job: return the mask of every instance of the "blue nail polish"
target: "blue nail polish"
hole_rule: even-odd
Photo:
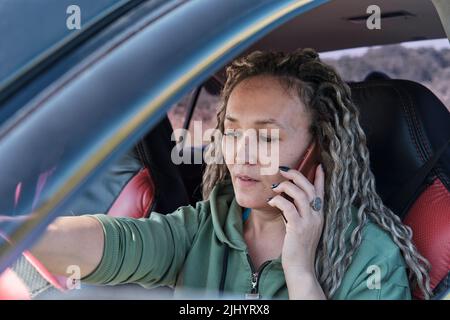
[[[271,185],[272,190],[273,189],[277,187],[280,183],[275,183]]]
[[[279,166],[279,169],[282,171],[286,172],[290,170],[290,168],[286,166]]]

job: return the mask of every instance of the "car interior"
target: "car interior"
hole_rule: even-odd
[[[393,79],[375,70],[362,81],[348,83],[351,89],[352,97],[360,112],[360,120],[367,137],[372,169],[377,183],[376,187],[385,204],[397,214],[413,231],[414,243],[431,264],[431,286],[436,296],[450,288],[450,225],[446,224],[450,202],[450,138],[449,113],[443,102],[424,85],[405,79]],[[102,174],[100,178],[86,187],[82,195],[69,205],[66,215],[99,213],[136,218],[147,218],[152,211],[167,214],[184,205],[192,205],[202,200],[201,187],[204,164],[173,164],[170,157],[176,143],[172,138],[173,129],[167,115],[161,122],[142,138],[138,144]],[[255,50],[289,51],[301,47],[311,47],[320,52],[373,45],[389,44],[422,39],[433,39],[446,37],[438,16],[431,2],[418,0],[378,1],[383,4],[383,11],[391,13],[383,22],[392,32],[374,32],[360,27],[367,17],[359,14],[373,2],[369,0],[343,0],[353,5],[342,6],[342,1],[332,1],[291,20],[255,43],[242,54]],[[223,68],[200,86],[210,94],[218,96],[225,81]],[[198,98],[194,91],[191,96],[184,126],[187,128]],[[58,286],[61,282],[49,275],[45,275],[46,280]],[[421,299],[419,292],[414,292],[414,298]],[[203,151],[195,147],[190,154]],[[36,266],[38,262],[32,262],[30,257],[28,261]]]

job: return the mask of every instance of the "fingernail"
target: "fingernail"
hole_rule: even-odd
[[[269,202],[273,197],[269,197],[269,199],[268,197],[266,201]]]
[[[272,190],[273,189],[277,187],[280,183],[275,183],[271,185]]]
[[[286,166],[279,166],[279,169],[282,171],[286,172],[290,170],[290,168]]]

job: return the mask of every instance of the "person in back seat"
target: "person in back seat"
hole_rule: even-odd
[[[149,288],[164,285],[175,286],[175,297],[181,298],[193,292],[207,298],[219,298],[223,294],[231,294],[234,298],[295,299],[411,299],[411,289],[418,285],[426,299],[430,294],[428,264],[411,242],[411,232],[390,209],[385,206],[376,191],[374,177],[371,171],[365,135],[359,123],[358,110],[351,99],[349,88],[332,67],[323,63],[313,49],[300,49],[290,53],[257,51],[236,60],[227,69],[227,80],[222,92],[222,104],[217,115],[217,129],[223,134],[221,149],[225,163],[208,163],[203,180],[204,200],[193,206],[185,206],[168,215],[153,213],[146,219],[116,218],[104,215],[57,218],[32,251],[53,273],[64,274],[68,265],[78,264],[81,268],[82,281],[95,284],[137,283]],[[273,154],[281,166],[272,174],[262,174],[263,165],[259,154],[250,144],[250,134],[256,130],[257,147],[277,145],[279,150]],[[312,182],[295,168],[312,142],[316,142],[320,152],[321,165],[317,166]]]

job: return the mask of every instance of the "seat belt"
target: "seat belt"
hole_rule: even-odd
[[[388,201],[391,205],[397,212],[394,212],[403,219],[411,205],[412,205],[413,201],[421,190],[421,186],[422,187],[425,180],[436,164],[450,143],[450,139],[448,139],[437,151],[434,155],[423,164],[413,177],[388,199],[392,199],[392,201]]]

